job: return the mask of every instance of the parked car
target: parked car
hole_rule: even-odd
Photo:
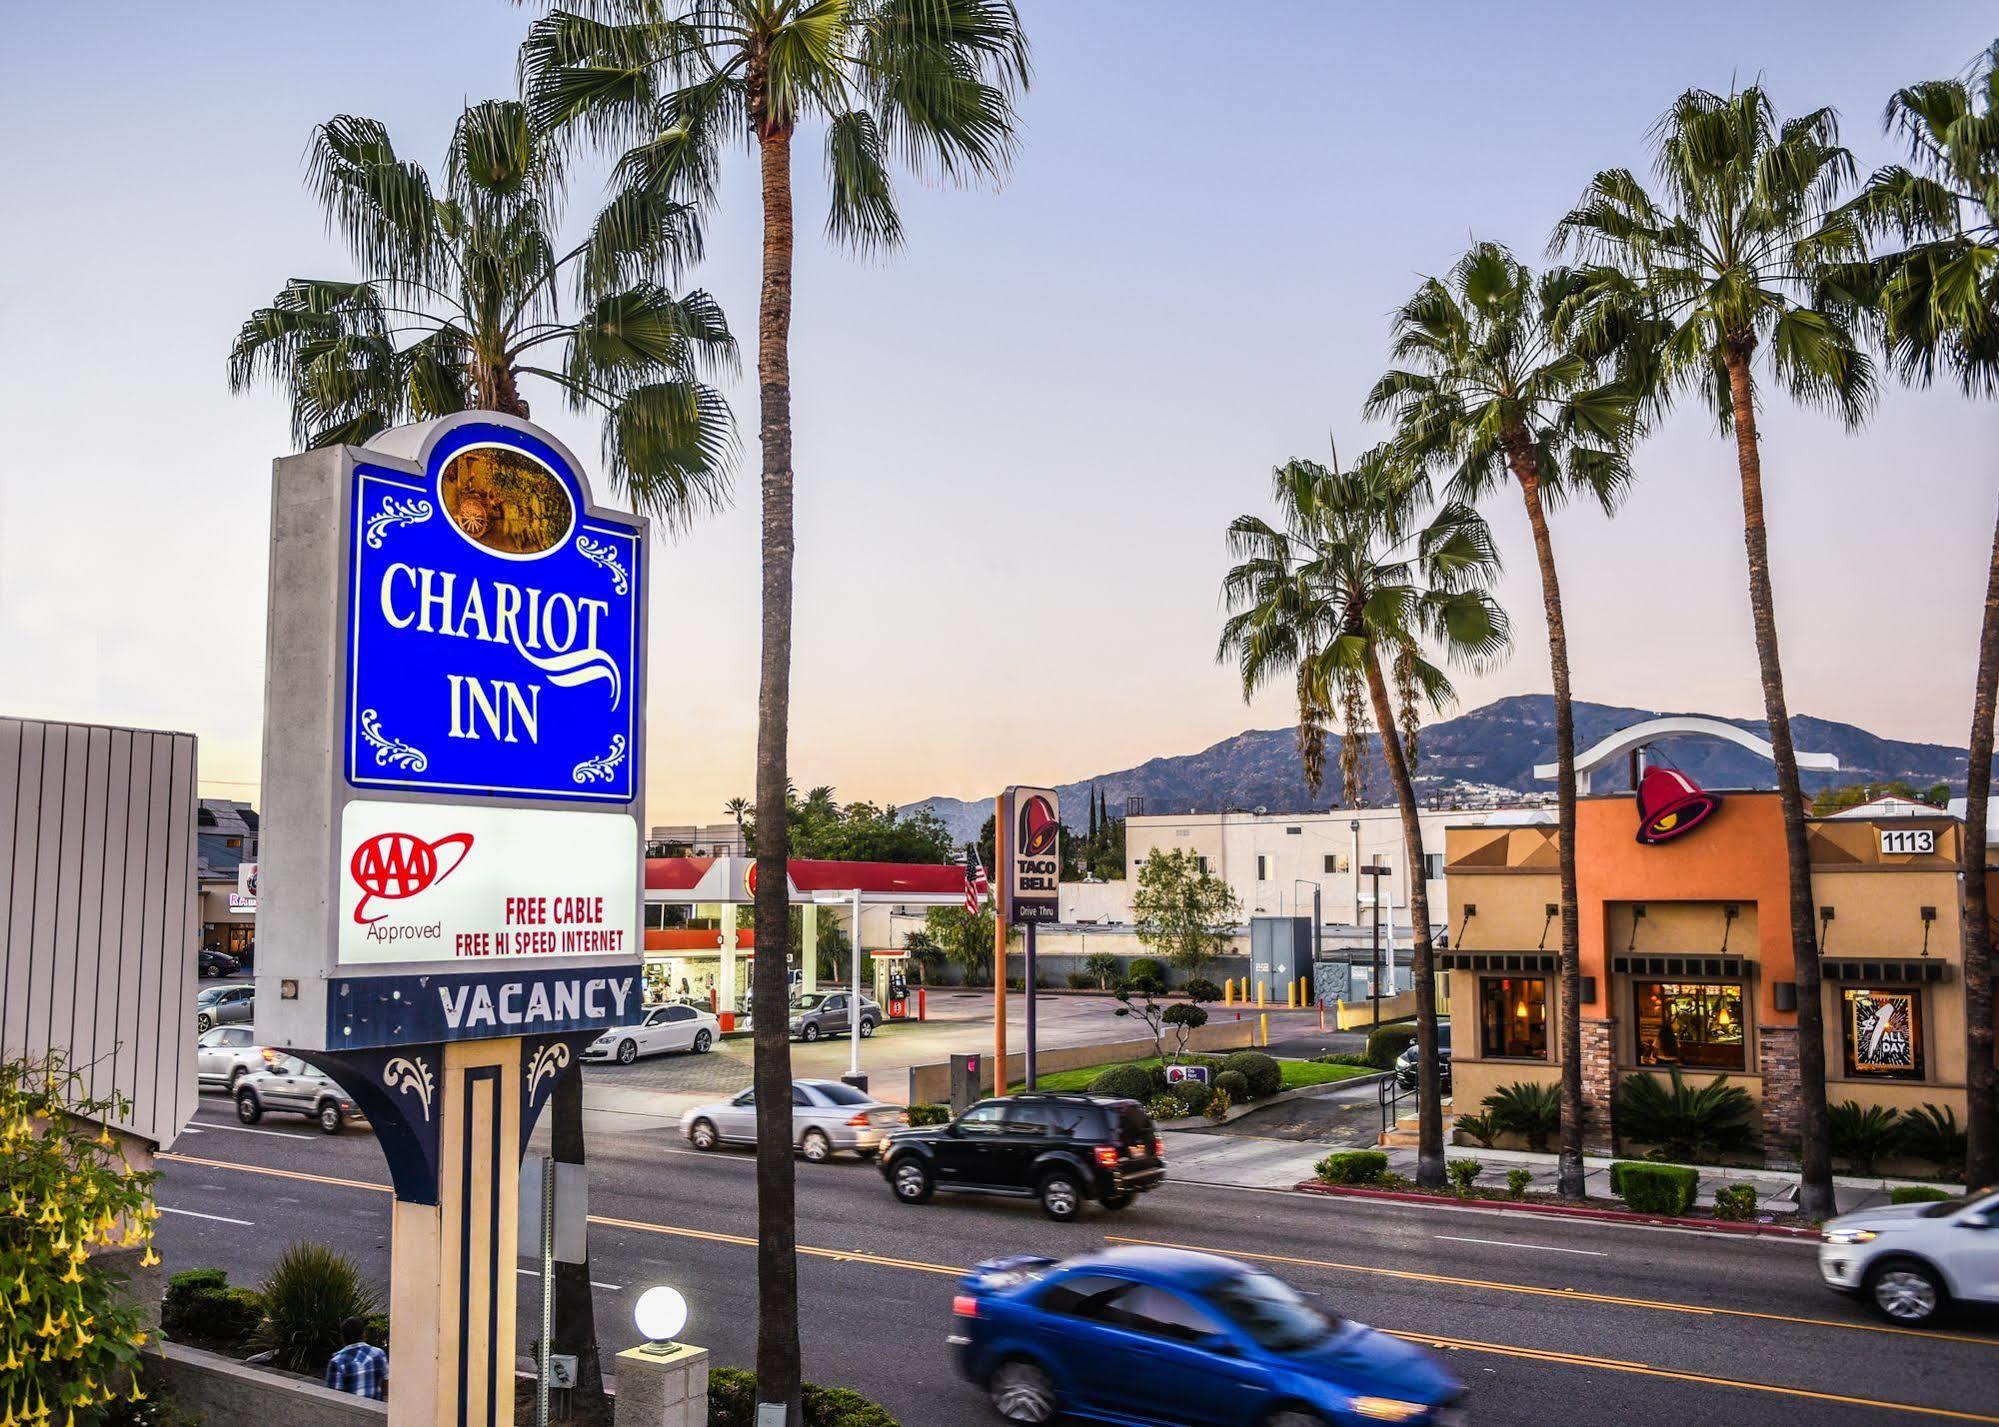
[[[254,986],[237,984],[204,988],[195,997],[195,1023],[197,1032],[204,1033],[218,1025],[251,1022],[254,1006]]]
[[[986,1390],[1001,1418],[1041,1424],[1065,1414],[1132,1424],[1209,1424],[1213,1427],[1324,1427],[1372,1421],[1457,1427],[1466,1422],[1463,1385],[1432,1352],[1323,1311],[1276,1276],[1223,1256],[1164,1248],[1130,1246],[1063,1261],[1025,1256],[987,1261],[961,1280],[953,1302],[953,1345],[961,1373]]]
[[[867,1157],[875,1154],[890,1131],[907,1123],[906,1112],[836,1080],[808,1079],[792,1083],[792,1118],[798,1150],[807,1161],[820,1164],[842,1149]],[[683,1134],[696,1149],[706,1151],[727,1143],[755,1143],[757,1132],[757,1111],[753,1087],[725,1102],[697,1107],[687,1112],[680,1123]]]
[[[266,1069],[279,1056],[277,1051],[257,1044],[253,1029],[247,1023],[213,1027],[198,1037],[196,1048],[198,1085],[226,1089],[233,1094],[242,1076]]]
[[[239,1121],[254,1126],[267,1111],[299,1113],[316,1122],[324,1134],[339,1134],[349,1121],[358,1122],[365,1118],[343,1089],[324,1071],[300,1058],[279,1054],[265,1070],[248,1073],[238,1080],[234,1095]]]
[[[707,1010],[687,1003],[674,1003],[649,1008],[639,1024],[607,1030],[582,1053],[585,1060],[614,1060],[629,1065],[642,1056],[677,1051],[709,1052],[719,1036],[719,1020]]]
[[[242,968],[242,963],[236,958],[225,953],[203,947],[198,953],[198,975],[202,978],[218,978],[236,975]]]
[[[1930,1203],[1882,1206],[1841,1216],[1824,1224],[1818,1264],[1825,1283],[1838,1290],[1864,1296],[1876,1311],[1900,1325],[1924,1324],[1947,1310],[1954,1301],[1999,1304],[1999,1191],[1990,1187],[1968,1196]]]
[[[1396,1078],[1399,1088],[1405,1091],[1415,1091],[1418,1081],[1418,1061],[1417,1046],[1412,1042],[1398,1057],[1396,1063]],[[1440,1021],[1438,1027],[1439,1082],[1442,1093],[1449,1093],[1451,1089],[1451,1031],[1449,1021]]]
[[[883,1150],[880,1167],[896,1198],[906,1204],[923,1204],[938,1190],[1038,1198],[1046,1214],[1058,1220],[1071,1221],[1092,1200],[1111,1210],[1121,1210],[1165,1180],[1163,1143],[1148,1113],[1133,1100],[1080,1094],[1027,1094],[981,1102],[945,1125],[897,1131]]]
[[[851,1034],[849,1011],[852,993],[847,991],[809,993],[797,997],[790,1003],[789,1034],[810,1043],[825,1037],[844,1036]],[[872,1035],[885,1018],[881,1008],[873,999],[863,995],[861,999],[860,1033],[864,1038]]]

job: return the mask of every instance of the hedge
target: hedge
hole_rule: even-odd
[[[1261,1051],[1243,1050],[1231,1054],[1222,1061],[1222,1072],[1235,1072],[1242,1075],[1247,1083],[1250,1099],[1262,1099],[1276,1093],[1282,1086],[1282,1068],[1274,1058]]]
[[[1699,1171],[1687,1166],[1633,1162],[1614,1162],[1610,1168],[1610,1189],[1634,1212],[1677,1216],[1685,1214],[1692,1205],[1698,1189]]]
[[[1354,1185],[1375,1183],[1386,1174],[1388,1163],[1387,1153],[1377,1150],[1347,1150],[1330,1154],[1319,1162],[1315,1168],[1319,1178],[1326,1183]]]
[[[1378,1069],[1387,1070],[1394,1068],[1396,1058],[1416,1040],[1416,1031],[1413,1023],[1397,1023],[1376,1027],[1369,1032],[1366,1042],[1365,1054],[1369,1063]]]
[[[1156,958],[1140,956],[1132,959],[1127,966],[1125,980],[1129,982],[1152,981],[1163,991],[1167,985],[1168,977],[1167,969],[1164,963]]]
[[[877,1404],[850,1390],[805,1383],[801,1391],[804,1427],[900,1427],[899,1421]],[[742,1369],[720,1368],[711,1370],[708,1378],[708,1427],[756,1427],[756,1386],[754,1373]]]
[[[1890,1189],[1890,1202],[1894,1205],[1941,1202],[1957,1198],[1955,1194],[1939,1187],[1929,1186],[1901,1186]]]
[[[170,1338],[185,1342],[239,1347],[247,1341],[263,1317],[263,1302],[256,1290],[229,1286],[225,1270],[203,1267],[171,1275],[161,1306],[161,1328]]]
[[[911,1104],[907,1110],[909,1125],[915,1126],[938,1125],[948,1123],[952,1117],[949,1105],[930,1103]]]
[[[1088,1093],[1128,1098],[1144,1103],[1152,1098],[1155,1089],[1152,1078],[1145,1067],[1133,1064],[1113,1066],[1096,1076],[1088,1086]]]

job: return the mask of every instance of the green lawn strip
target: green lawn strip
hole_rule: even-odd
[[[1300,1060],[1279,1060],[1283,1077],[1281,1089],[1286,1090],[1331,1083],[1376,1073],[1371,1068]],[[1068,1070],[1042,1073],[1037,1078],[1037,1089],[1049,1092],[1083,1092],[1098,1075],[1118,1064],[1133,1063],[1148,1067],[1159,1063],[1155,1058],[1136,1062],[1110,1062]],[[1025,1087],[1017,1082],[1010,1089],[1010,1093],[1017,1093]]]

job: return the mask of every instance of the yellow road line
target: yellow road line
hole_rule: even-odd
[[[1712,1387],[1722,1387],[1813,1401],[1978,1423],[1999,1424],[1999,1416],[1833,1393],[1747,1379],[1735,1379],[1624,1360],[1397,1330],[1382,1330],[1408,1342],[1558,1365],[1617,1372]],[[1555,1290],[1225,1249],[1204,1249],[1241,1258],[1384,1275],[1413,1280],[1519,1292],[1585,1301],[1723,1316],[1728,1315],[1881,1331],[1991,1345],[1988,1339],[1776,1315]],[[156,1159],[387,1193],[391,1187],[378,1183],[162,1152]],[[803,1245],[796,1251],[805,1256],[956,1277],[968,1270],[960,1267]],[[589,1221],[602,1226],[753,1248],[757,1245],[755,1237],[593,1215]],[[1193,1247],[1160,1241],[1107,1236],[1112,1242],[1180,1248]]]
[[[1999,1338],[1901,1327],[1883,1324],[1682,1303],[1500,1281],[1466,1278],[1421,1271],[1247,1251],[1227,1246],[1201,1245],[1154,1239],[1106,1235],[1107,1243],[1181,1249],[1259,1261],[1324,1269],[1417,1282],[1699,1316],[1739,1318],[1962,1343],[1999,1348]]]

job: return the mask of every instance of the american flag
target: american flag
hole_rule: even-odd
[[[965,908],[968,915],[978,915],[982,899],[990,896],[990,886],[985,868],[975,848],[968,847],[966,854],[966,883]]]

